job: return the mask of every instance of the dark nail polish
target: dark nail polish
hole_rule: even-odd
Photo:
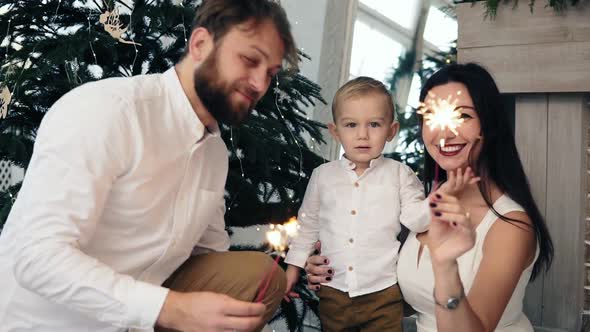
[[[436,198],[441,199],[442,199],[442,196],[439,194],[435,194]]]
[[[329,273],[327,274],[332,274],[333,272],[331,269],[327,271]]]
[[[456,222],[452,222],[453,227],[454,226],[457,226],[457,223]]]
[[[325,264],[328,264],[328,262],[326,258],[324,261]]]
[[[333,279],[330,277],[326,277],[327,282],[328,281],[331,281]]]
[[[439,212],[435,212],[434,215],[438,217],[440,217],[442,214]]]
[[[429,204],[431,208],[432,206],[433,208],[438,206],[437,205],[436,203],[431,203]]]

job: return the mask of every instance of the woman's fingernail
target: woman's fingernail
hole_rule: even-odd
[[[326,258],[324,261],[325,264],[328,264],[328,260]]]
[[[442,214],[439,212],[435,212],[434,215],[438,217],[440,217]]]
[[[331,281],[333,279],[330,277],[326,277],[327,282],[328,281]]]
[[[438,206],[437,205],[436,203],[431,203],[429,204],[431,208],[432,206],[433,208]]]
[[[327,271],[329,274],[332,274],[333,272],[331,269]]]
[[[453,226],[457,226],[457,223],[453,221],[452,224]]]
[[[439,194],[435,194],[436,198],[440,199],[443,197]]]

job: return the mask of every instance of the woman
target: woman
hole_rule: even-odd
[[[534,201],[516,149],[514,138],[507,113],[502,106],[498,88],[488,72],[477,64],[458,64],[446,67],[431,76],[422,89],[420,99],[426,105],[425,112],[433,112],[428,107],[440,99],[456,99],[456,105],[463,122],[456,131],[432,129],[422,123],[422,138],[427,151],[425,162],[425,187],[428,193],[433,185],[436,163],[441,168],[439,181],[449,180],[458,189],[451,195],[439,190],[430,194],[431,224],[427,232],[409,235],[401,251],[397,268],[400,287],[406,300],[418,313],[417,326],[419,332],[471,331],[533,332],[533,328],[522,312],[522,303],[527,283],[550,266],[553,255],[553,246],[545,223]],[[329,267],[322,265],[328,258],[315,256],[309,258],[307,267],[310,283],[324,283]],[[480,179],[477,183],[469,180],[468,169],[473,169]],[[311,284],[313,290],[320,286]]]

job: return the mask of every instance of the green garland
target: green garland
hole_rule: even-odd
[[[485,0],[485,6],[486,10],[485,17],[495,18],[497,13],[497,9],[501,2],[508,3],[513,2],[513,8],[517,7],[519,0]],[[553,8],[557,12],[561,12],[565,10],[570,6],[576,6],[581,0],[547,0],[547,6]],[[483,0],[455,0],[454,3],[474,3]],[[534,7],[536,0],[529,0],[529,7],[532,14]]]

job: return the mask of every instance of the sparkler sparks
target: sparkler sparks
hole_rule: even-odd
[[[437,98],[435,94],[429,91],[429,98],[428,103],[421,103],[421,104],[418,110],[418,114],[423,115],[425,123],[431,130],[440,129],[441,133],[448,129],[456,135],[458,135],[457,128],[465,121],[461,116],[461,107],[457,106],[458,99],[450,94],[446,99]],[[440,146],[444,148],[445,142],[444,137],[440,139]],[[457,96],[462,93],[458,90]]]

